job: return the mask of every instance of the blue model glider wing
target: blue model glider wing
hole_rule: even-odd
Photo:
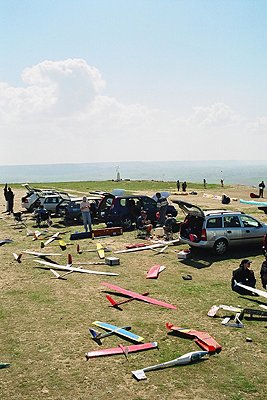
[[[142,342],[145,340],[142,337],[126,330],[126,329],[121,328],[107,323],[98,321],[94,321],[93,324],[110,332],[112,332],[121,336],[123,336],[127,338],[136,342]]]

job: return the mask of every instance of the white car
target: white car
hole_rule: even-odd
[[[30,186],[27,184],[23,184],[23,185],[27,190],[28,191],[25,196],[24,195],[21,199],[21,206],[30,212],[32,212],[38,207],[40,203],[40,199],[46,197],[44,196],[52,195],[56,195],[60,193],[61,194],[69,197],[67,193],[63,192],[59,192],[53,189],[40,189],[34,188]]]

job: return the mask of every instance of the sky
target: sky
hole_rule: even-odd
[[[267,160],[267,23],[267,0],[0,0],[0,165],[100,162],[182,160]]]

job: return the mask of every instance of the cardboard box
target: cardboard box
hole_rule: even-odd
[[[107,257],[106,256],[105,261],[106,264],[112,266],[121,264],[120,263],[120,259],[116,257]]]

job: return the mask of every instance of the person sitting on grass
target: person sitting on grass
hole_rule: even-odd
[[[136,226],[138,230],[145,233],[146,237],[150,237],[150,234],[153,227],[150,220],[147,219],[147,213],[145,210],[141,210],[141,214],[140,215],[137,219]]]
[[[34,214],[38,228],[40,226],[42,222],[47,221],[48,225],[52,224],[51,223],[49,212],[47,210],[44,206],[45,205],[40,205],[38,209],[35,210]]]
[[[239,268],[233,271],[233,274],[231,282],[231,286],[233,291],[235,291],[240,294],[251,295],[251,292],[247,290],[236,285],[235,283],[241,283],[241,284],[255,288],[256,284],[256,279],[254,273],[250,268],[252,261],[248,260],[249,259],[245,259],[241,261]]]
[[[176,220],[177,219],[173,217],[172,214],[167,214],[167,218],[166,219],[163,227],[164,229],[164,233],[166,237],[167,240],[171,240],[173,236],[173,233],[177,233],[179,230],[179,225]]]

